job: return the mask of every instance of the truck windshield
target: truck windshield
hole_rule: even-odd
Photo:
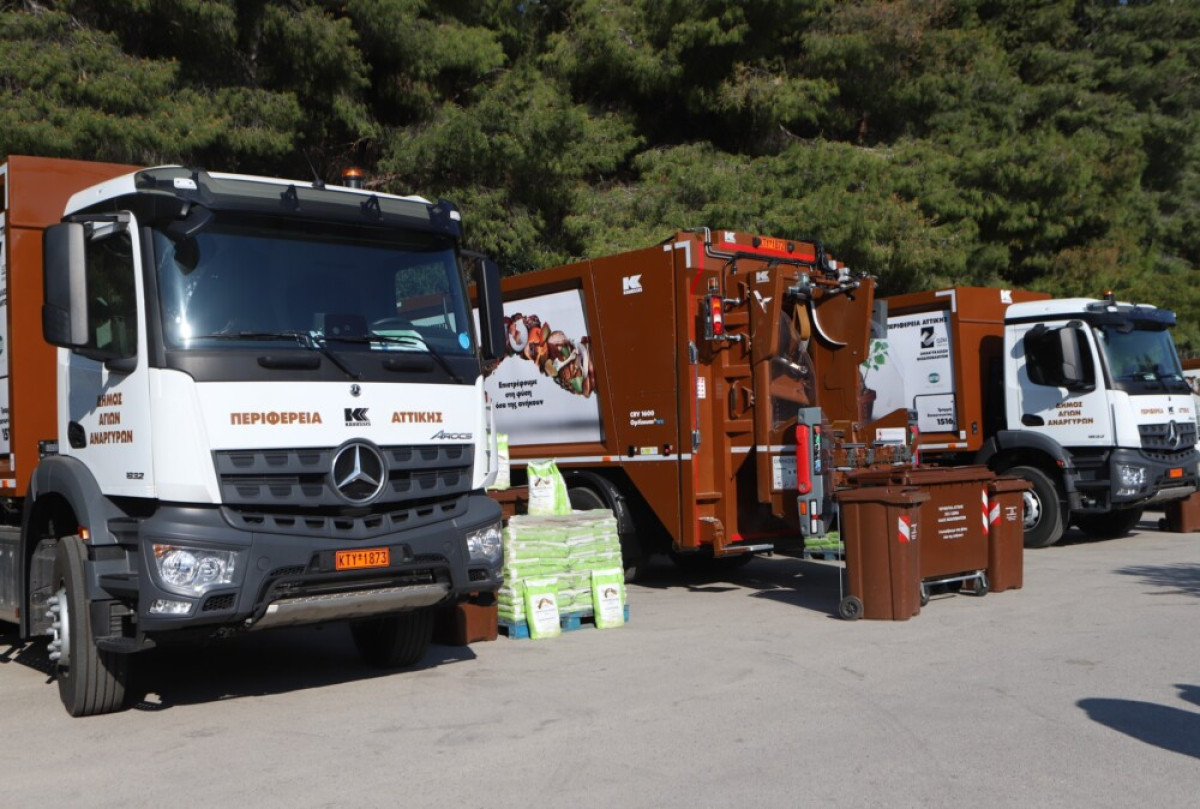
[[[1167,330],[1132,327],[1106,326],[1095,327],[1097,339],[1102,348],[1114,388],[1131,393],[1185,393],[1189,390],[1173,343]]]
[[[427,352],[440,356],[470,355],[474,345],[473,327],[465,302],[465,286],[452,240],[430,233],[382,233],[271,221],[223,222],[219,219],[198,235],[176,243],[157,230],[154,235],[165,344],[170,348],[184,350],[236,346],[240,343],[261,348],[264,340],[333,347],[339,352],[386,351]]]

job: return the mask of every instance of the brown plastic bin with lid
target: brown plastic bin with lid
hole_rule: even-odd
[[[922,539],[920,559],[920,579],[926,580],[986,570],[989,560],[989,546],[985,520],[987,508],[987,485],[995,479],[995,474],[985,466],[978,465],[955,467],[915,467],[908,465],[856,471],[847,477],[851,485],[885,485],[919,487],[929,492],[929,498],[920,508]]]
[[[1024,530],[1023,525],[1024,493],[1032,488],[1032,484],[1022,479],[1000,477],[988,484],[989,506],[987,578],[991,592],[999,592],[1010,589],[1020,589],[1023,585]]]
[[[443,645],[456,646],[463,646],[478,642],[495,641],[498,636],[498,606],[492,594],[473,594],[471,601],[442,605],[436,609],[434,625],[433,642]]]
[[[921,608],[920,559],[920,544],[918,540],[918,515],[920,506],[930,497],[926,491],[914,488],[864,486],[837,492],[842,539],[845,550],[846,591],[838,606],[838,614],[847,621],[861,618],[904,621],[919,613]]]
[[[1167,504],[1164,508],[1164,517],[1163,521],[1165,530],[1178,533],[1186,533],[1200,531],[1200,491],[1185,499]]]

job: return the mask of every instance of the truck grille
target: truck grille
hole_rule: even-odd
[[[321,449],[242,450],[213,452],[223,505],[264,508],[315,507],[340,508],[348,505],[335,489],[330,476],[335,448]],[[474,446],[457,445],[381,447],[388,469],[387,482],[378,503],[396,504],[408,501],[439,499],[467,493],[471,488]]]
[[[1186,451],[1195,445],[1197,440],[1197,431],[1196,422],[1189,420],[1182,420],[1163,423],[1139,426],[1139,431],[1143,449],[1171,452]]]
[[[276,510],[227,507],[223,509],[226,519],[232,524],[244,530],[262,533],[276,533],[298,536],[347,539],[365,539],[414,528],[465,515],[468,508],[468,496],[464,494],[438,500],[412,503],[400,508],[380,506],[366,514],[345,515],[327,510]]]

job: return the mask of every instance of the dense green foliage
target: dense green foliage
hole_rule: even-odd
[[[822,240],[838,257],[879,277],[885,294],[951,283],[1011,285],[1073,295],[1115,290],[1120,297],[1169,306],[1180,314],[1179,343],[1200,353],[1200,3],[1163,0],[418,0],[0,0],[0,151],[139,163],[183,162],[223,170],[335,178],[350,164],[364,167],[379,189],[453,199],[464,209],[470,242],[515,272],[660,241],[678,229],[700,225]]]

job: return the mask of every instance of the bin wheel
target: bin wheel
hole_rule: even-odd
[[[986,574],[980,573],[979,578],[975,580],[974,594],[978,597],[986,596],[990,590],[990,586]]]
[[[863,612],[863,602],[856,596],[847,596],[839,602],[838,613],[842,619],[851,621],[861,619]]]

